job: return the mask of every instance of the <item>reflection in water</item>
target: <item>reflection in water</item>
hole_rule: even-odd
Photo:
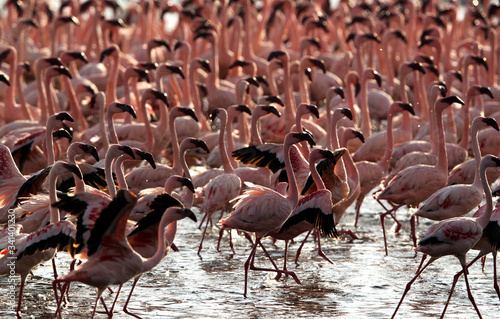
[[[353,230],[360,239],[352,241],[348,238],[322,241],[324,251],[335,264],[330,264],[317,255],[316,244],[311,241],[306,244],[296,266],[294,262],[295,252],[300,244],[302,237],[290,245],[288,267],[298,275],[304,285],[297,285],[290,277],[275,281],[273,273],[250,272],[248,298],[243,297],[244,272],[242,267],[252,246],[245,238],[232,233],[236,254],[232,253],[226,239],[220,253],[216,251],[218,228],[208,234],[201,260],[196,253],[200,233],[196,224],[185,221],[180,222],[176,244],[180,251],[170,253],[158,267],[141,277],[129,306],[132,312],[146,318],[384,318],[390,318],[408,280],[414,275],[421,257],[412,252],[409,231],[408,215],[403,209],[399,216],[403,223],[401,234],[388,233],[389,256],[384,256],[383,242],[378,212],[382,210],[374,200],[368,199],[364,205],[359,227]],[[455,257],[444,257],[431,265],[414,284],[398,314],[398,318],[438,318],[446,300],[454,274],[461,268]],[[28,278],[23,306],[23,314],[30,315],[34,318],[52,318],[55,308],[51,283],[53,278],[51,265],[48,263],[33,270],[35,276]],[[470,283],[479,308],[485,318],[498,318],[500,303],[493,288],[491,255],[487,257],[484,274],[479,262],[470,269]],[[95,289],[76,283],[71,285],[69,300],[63,311],[63,318],[87,318],[91,313],[95,298]],[[462,278],[458,283],[445,318],[475,318],[476,314],[467,297],[464,283]],[[277,263],[282,268],[284,243],[279,241],[274,244],[267,238],[263,242]],[[113,318],[130,318],[121,309],[131,287],[127,283],[120,294]],[[57,261],[60,273],[66,272],[71,259],[65,253],[58,253]],[[262,252],[258,250],[256,263],[269,268],[269,262]],[[354,210],[348,210],[345,217],[345,227],[350,229],[353,219]],[[10,317],[5,301],[0,301],[0,317]],[[0,278],[0,293],[3,297],[7,292],[7,278]],[[421,235],[432,223],[421,220],[418,229]],[[115,294],[106,292],[104,296],[107,304],[111,304]],[[105,318],[101,304],[98,318]],[[477,252],[473,252],[467,257],[470,261]]]

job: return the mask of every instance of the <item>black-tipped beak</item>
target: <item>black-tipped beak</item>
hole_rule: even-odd
[[[450,104],[455,103],[457,103],[463,105],[465,104],[463,100],[460,97],[456,96],[449,96],[447,97],[441,98],[441,102]]]
[[[81,171],[77,165],[68,163],[65,163],[64,165],[67,170],[76,175],[79,179],[83,179],[83,176]]]
[[[174,51],[178,50],[178,49],[184,45],[185,44],[181,41],[177,41],[174,46]]]
[[[242,105],[238,105],[236,109],[240,112],[243,113],[243,112],[248,114],[251,115],[252,115],[250,108],[246,105],[244,104],[240,104]]]
[[[315,66],[319,68],[324,72],[322,73],[326,73],[326,68],[324,63],[323,60],[317,59],[310,59],[311,63]]]
[[[138,150],[136,153],[141,159],[145,160],[150,164],[153,169],[156,169],[156,164],[153,156],[151,153]]]
[[[201,148],[208,153],[210,152],[210,151],[207,145],[203,140],[197,139],[193,139],[193,143],[196,147],[200,147]]]
[[[0,54],[0,63],[5,59],[7,58],[11,51],[11,50],[8,49],[3,51]]]
[[[394,35],[398,38],[402,40],[406,45],[407,43],[407,38],[403,32],[399,30],[395,30],[397,31],[394,31]]]
[[[173,73],[180,75],[182,79],[185,79],[185,76],[183,72],[182,67],[174,65],[168,65],[167,68]]]
[[[63,64],[60,58],[52,57],[50,58],[46,58],[45,60],[49,65],[56,66],[63,66]]]
[[[319,40],[315,38],[309,38],[307,41],[312,45],[316,47],[319,50],[321,50],[321,46]]]
[[[499,127],[498,124],[494,118],[485,118],[484,121],[485,123],[493,128],[498,131],[499,131]]]
[[[296,133],[296,137],[304,141],[307,141],[311,147],[315,145],[317,145],[316,144],[312,136],[309,132],[305,132],[303,133]]]
[[[462,74],[460,71],[454,71],[453,74],[461,83],[463,81]]]
[[[345,115],[343,116],[345,116],[351,120],[353,119],[352,113],[350,109],[346,108],[342,108],[341,113]]]
[[[492,100],[494,97],[492,93],[492,92],[489,87],[479,87],[479,91],[481,94],[489,96]]]
[[[193,184],[190,179],[185,177],[181,177],[179,180],[180,183],[185,186],[193,193],[195,192],[195,189]]]
[[[2,82],[6,84],[8,86],[10,86],[10,82],[8,76],[6,74],[2,73],[0,73],[0,82]]]
[[[69,54],[73,59],[82,61],[83,62],[86,64],[89,62],[87,57],[85,53],[86,52],[70,52]]]
[[[131,105],[123,103],[116,103],[116,106],[124,112],[126,112],[130,114],[134,119],[137,119],[137,117],[136,113],[134,109]]]
[[[266,99],[267,102],[271,103],[275,103],[281,105],[279,106],[284,106],[284,104],[280,97],[278,96],[268,96]]]
[[[109,56],[116,50],[115,47],[110,47],[102,51],[100,57],[99,61],[102,63],[104,59],[108,56]]]
[[[363,143],[365,143],[364,134],[363,136],[362,132],[355,130],[353,130],[353,134]]]
[[[477,56],[474,56],[473,59],[475,62],[476,63],[482,65],[486,70],[487,71],[489,70],[486,58]]]
[[[319,118],[319,113],[318,109],[315,105],[311,104],[307,104],[307,108],[310,112],[313,115],[317,118]]]
[[[415,71],[419,71],[420,73],[425,74],[425,70],[422,65],[421,63],[417,62],[413,62],[409,64],[409,67]]]
[[[149,72],[146,70],[139,68],[133,68],[133,69],[137,74],[139,78],[139,80],[144,80],[148,82],[149,82]]]
[[[201,66],[206,72],[211,73],[211,68],[208,60],[201,60],[200,58],[199,62]]]
[[[255,77],[257,81],[261,83],[267,85],[265,86],[269,86],[269,84],[265,75],[259,75],[261,76],[257,76]]]
[[[181,210],[180,208],[180,213],[185,217],[187,217],[195,222],[197,222],[197,219],[195,215],[191,210],[186,208],[182,208]]]
[[[269,105],[270,106],[263,106],[263,110],[269,113],[271,113],[277,116],[277,117],[281,117],[281,113],[273,106]]]
[[[361,89],[361,85],[358,78],[357,80],[356,78],[355,89],[355,96],[357,97]]]
[[[99,156],[96,147],[92,146],[94,145],[86,144],[81,144],[80,147],[86,154],[90,154],[98,163],[99,160]]]
[[[432,64],[427,64],[425,67],[427,70],[439,77],[439,71],[436,65]]]
[[[53,138],[57,139],[66,138],[71,144],[73,137],[70,132],[63,128],[57,130],[52,133]]]
[[[216,119],[219,112],[219,109],[214,109],[211,114],[210,117],[210,118],[212,122]]]
[[[62,66],[59,67],[55,69],[60,75],[63,75],[69,78],[70,79],[72,79],[71,73],[69,71],[66,67]]]
[[[135,159],[136,158],[134,152],[132,148],[126,145],[120,145],[119,148],[119,150],[128,155],[133,159]]]
[[[256,87],[260,87],[260,86],[256,78],[254,77],[249,77],[245,79],[245,81],[252,85],[254,85]]]
[[[345,99],[345,93],[343,88],[341,87],[335,87],[334,90],[335,93],[339,95],[342,99]]]
[[[246,61],[242,60],[236,60],[236,61],[232,63],[229,67],[229,69],[231,69],[235,67],[244,67],[250,65],[250,63]]]
[[[285,55],[285,52],[277,50],[276,51],[272,51],[268,56],[267,61],[271,61],[274,58],[280,58]]]
[[[182,112],[186,115],[191,117],[192,118],[197,122],[199,122],[199,121],[193,109],[189,108],[181,107],[180,110]]]
[[[413,106],[409,103],[400,103],[400,107],[404,110],[409,112],[410,114],[415,115],[415,112]]]
[[[167,94],[160,91],[154,90],[152,90],[152,92],[155,98],[162,101],[163,102],[169,107],[168,98]]]
[[[24,23],[25,25],[30,26],[36,29],[40,28],[39,27],[38,24],[33,20],[31,19],[27,19],[23,21],[23,25]]]
[[[70,114],[66,112],[61,112],[56,115],[56,119],[60,121],[66,120],[70,122],[74,122],[74,120]]]
[[[162,46],[166,48],[167,50],[167,51],[171,52],[171,48],[169,44],[166,41],[162,40],[154,40],[155,45],[158,47]]]

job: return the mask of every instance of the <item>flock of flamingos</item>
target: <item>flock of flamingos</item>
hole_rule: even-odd
[[[500,33],[500,7],[485,0],[462,7],[455,1],[341,1],[335,7],[327,1],[252,0],[187,1],[177,5],[166,1],[138,0],[123,7],[112,0],[62,1],[57,9],[45,1],[6,1],[1,21],[0,66],[0,224],[0,276],[22,277],[11,302],[19,318],[26,278],[40,262],[54,263],[55,318],[63,316],[72,281],[96,287],[97,295],[92,317],[100,301],[111,319],[115,303],[108,309],[100,295],[111,285],[121,285],[133,279],[133,287],[123,309],[128,315],[127,304],[141,275],[156,266],[173,248],[178,221],[186,217],[200,223],[200,257],[204,240],[216,241],[212,227],[219,233],[217,249],[234,249],[231,236],[245,236],[253,247],[244,266],[246,297],[248,270],[275,272],[277,280],[288,275],[300,285],[300,277],[286,267],[286,247],[281,269],[260,240],[267,236],[287,243],[302,234],[315,239],[319,254],[330,261],[321,249],[321,237],[356,236],[355,231],[339,226],[345,211],[354,204],[357,222],[365,196],[373,196],[385,210],[381,217],[386,255],[389,247],[385,232],[385,217],[395,220],[394,231],[399,232],[402,226],[395,213],[402,207],[410,208],[411,244],[424,255],[414,278],[407,284],[394,316],[414,281],[430,263],[445,255],[457,256],[463,269],[455,276],[447,304],[459,277],[463,275],[472,305],[481,317],[468,284],[466,254],[471,249],[480,251],[471,263],[491,252],[495,257],[500,244],[500,210],[494,207],[491,186],[500,175],[500,134],[497,122],[500,118]],[[68,252],[74,260],[68,273],[57,275],[56,252]],[[417,242],[418,217],[436,221]],[[258,248],[269,258],[269,269],[253,264]],[[494,286],[500,299],[495,265]]]

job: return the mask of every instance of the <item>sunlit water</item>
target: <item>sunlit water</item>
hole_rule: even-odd
[[[310,241],[304,247],[297,266],[292,260],[301,240],[291,245],[288,263],[289,269],[295,271],[303,285],[298,285],[290,277],[275,281],[272,273],[250,272],[248,297],[243,297],[244,272],[243,266],[251,247],[246,239],[234,234],[235,254],[230,251],[226,234],[221,252],[216,251],[218,229],[214,228],[205,241],[201,259],[196,253],[201,233],[195,223],[189,220],[182,220],[179,224],[178,234],[175,242],[180,251],[170,253],[154,270],[143,275],[129,305],[129,310],[145,318],[383,318],[390,318],[402,294],[406,284],[414,274],[420,261],[421,254],[415,258],[410,244],[408,214],[403,208],[398,214],[404,226],[399,234],[388,232],[389,256],[385,256],[379,218],[380,207],[374,200],[369,199],[365,202],[358,229],[353,229],[360,239],[322,240],[323,249],[335,264],[330,264],[316,254],[316,242]],[[398,318],[439,318],[447,297],[453,276],[461,268],[456,257],[444,257],[432,264],[414,284],[398,313]],[[23,317],[42,318],[53,318],[55,306],[51,284],[53,277],[50,263],[37,268],[28,279],[23,302]],[[475,299],[484,318],[498,318],[500,302],[493,288],[492,273],[492,260],[489,256],[483,273],[479,262],[471,268],[469,277]],[[69,302],[63,310],[63,318],[89,318],[95,299],[95,290],[85,285],[72,284],[69,295]],[[477,316],[467,296],[462,277],[458,284],[447,313],[446,318],[473,318]],[[279,265],[283,263],[283,241],[274,244],[268,239],[263,242]],[[121,311],[132,283],[128,283],[123,289],[114,312],[114,318],[132,318]],[[71,258],[65,253],[59,253],[57,257],[60,273],[66,272]],[[350,208],[341,224],[344,229],[352,224],[354,212]],[[12,317],[4,301],[0,301],[0,317]],[[259,250],[256,261],[260,266],[270,267],[268,261]],[[0,278],[0,294],[5,297],[7,278]],[[421,220],[418,230],[421,236],[431,223]],[[116,295],[105,291],[104,296],[108,307]],[[105,318],[102,305],[98,304],[98,318]],[[469,261],[477,254],[473,250],[468,256]]]

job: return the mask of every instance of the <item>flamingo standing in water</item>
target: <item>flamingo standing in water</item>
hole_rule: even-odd
[[[59,312],[62,299],[58,299],[56,284],[77,281],[96,287],[97,291],[97,296],[92,316],[94,317],[98,301],[104,291],[109,285],[122,284],[142,273],[150,270],[160,262],[164,255],[166,247],[165,242],[164,229],[171,220],[172,214],[167,212],[162,218],[159,226],[158,247],[154,255],[149,258],[143,258],[131,248],[125,237],[126,223],[128,217],[137,200],[136,196],[126,190],[119,190],[113,200],[101,213],[91,233],[88,243],[88,257],[87,261],[65,275],[59,277],[52,282],[57,302],[56,316]],[[194,214],[189,210],[178,208],[169,208],[176,210],[179,215],[190,216]],[[106,310],[108,317],[113,315]]]
[[[66,248],[70,240],[70,238],[74,240],[76,231],[75,227],[71,222],[64,220],[60,221],[59,211],[52,207],[50,210],[50,224],[39,229],[18,239],[13,245],[15,249],[4,250],[0,251],[0,276],[8,276],[11,272],[11,265],[15,264],[15,273],[21,275],[21,283],[19,289],[19,294],[18,305],[16,311],[17,318],[21,318],[21,305],[24,286],[28,275],[34,267],[39,264],[53,259],[57,251]],[[56,180],[59,175],[67,171],[74,172],[81,180],[82,176],[77,166],[63,162],[56,162],[52,168],[49,178],[50,180],[50,202],[56,202]]]
[[[297,283],[301,284],[295,273],[290,271],[284,271],[275,269],[259,268],[254,266],[255,255],[257,246],[262,246],[260,239],[270,232],[282,226],[298,203],[298,190],[290,159],[290,147],[294,144],[304,141],[308,141],[312,145],[316,144],[309,133],[288,133],[284,142],[284,151],[285,163],[289,185],[289,191],[287,196],[268,188],[256,186],[248,188],[243,194],[237,197],[237,201],[234,206],[234,211],[226,218],[218,223],[224,228],[237,229],[249,232],[254,232],[256,239],[250,254],[245,264],[245,278],[244,297],[247,294],[248,270],[275,271],[279,274],[291,275]]]
[[[491,190],[486,180],[485,173],[487,167],[500,167],[500,158],[491,155],[487,155],[482,159],[480,167],[480,174],[483,188],[486,195],[486,208],[483,214],[479,217],[473,218],[465,217],[461,217],[445,220],[431,226],[424,236],[419,242],[416,251],[420,251],[424,253],[421,265],[429,254],[430,260],[426,263],[408,283],[401,299],[397,306],[392,318],[394,318],[406,295],[410,289],[412,284],[429,265],[440,257],[448,255],[453,255],[458,258],[462,267],[465,281],[469,298],[480,319],[481,315],[473,297],[467,277],[466,253],[482,238],[483,231],[490,221],[493,206],[492,199]],[[442,315],[443,317],[451,297],[451,292]]]

